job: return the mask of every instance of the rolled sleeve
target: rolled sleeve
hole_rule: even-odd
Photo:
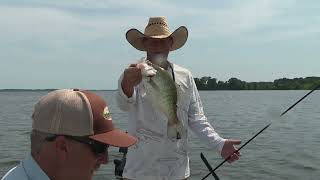
[[[124,111],[128,111],[133,104],[135,103],[136,95],[136,91],[135,87],[133,93],[131,97],[129,97],[124,93],[121,85],[123,78],[123,74],[122,74],[119,79],[118,82],[118,89],[116,93],[116,100],[120,109]]]
[[[200,140],[207,144],[209,148],[217,149],[220,153],[221,151],[226,140],[226,139],[220,137],[218,133],[217,133],[209,122],[204,114],[203,107],[198,90],[197,91],[196,85],[192,77],[191,82],[192,93],[191,96],[191,101],[189,106],[188,117],[188,121],[190,129],[200,138]]]

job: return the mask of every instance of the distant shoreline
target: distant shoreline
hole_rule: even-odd
[[[320,77],[314,77],[316,76],[301,78],[295,78],[291,79],[285,78],[277,79],[272,82],[246,82],[236,78],[231,78],[227,81],[219,81],[215,78],[213,78],[209,76],[203,76],[205,77],[198,78],[194,78],[196,85],[198,90],[310,90],[315,88],[319,86],[320,84]]]
[[[221,90],[225,91],[232,90],[310,90],[315,88],[315,87],[320,85],[320,77],[310,76],[312,77],[299,78],[295,78],[291,79],[285,78],[277,79],[272,82],[246,82],[236,78],[231,78],[227,81],[220,81],[215,78],[209,76],[205,76],[200,78],[194,78],[198,91],[217,91]],[[30,91],[34,92],[39,91],[37,92],[46,91],[44,92],[58,90],[54,88],[36,89],[14,89],[8,88],[6,89],[0,89],[0,92],[23,92]],[[88,89],[91,91],[116,91],[116,89]]]

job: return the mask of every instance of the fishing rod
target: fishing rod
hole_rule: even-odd
[[[214,171],[218,169],[220,167],[227,161],[230,159],[233,154],[231,154],[215,168],[213,169],[203,154],[202,152],[201,155],[200,153],[201,158],[209,170],[210,171],[207,175],[202,178],[202,180],[206,179],[211,173],[215,179],[216,180],[220,180]],[[287,113],[290,110],[304,99],[309,95],[316,90],[320,88],[320,84],[317,86],[308,93],[301,98],[288,108],[282,113],[281,113],[280,117],[281,117]],[[254,139],[271,125],[273,123],[270,123],[267,125],[257,133],[245,143],[238,149],[233,153],[235,153],[239,152],[239,151]]]

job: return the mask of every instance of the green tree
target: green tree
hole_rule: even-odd
[[[205,76],[203,77],[194,79],[199,90],[301,90],[299,89],[309,90],[314,88],[320,84],[320,77],[315,77],[297,78],[291,79],[285,78],[277,79],[272,82],[246,82],[236,78],[230,78],[227,82],[219,81],[217,83],[217,79],[209,76]]]

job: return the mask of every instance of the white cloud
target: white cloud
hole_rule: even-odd
[[[288,40],[293,40],[300,38],[312,37],[320,32],[319,11],[314,3],[310,4],[293,0],[234,0],[228,1],[212,0],[197,2],[185,1],[123,0],[54,0],[2,0],[0,4],[0,46],[2,50],[1,59],[11,59],[5,62],[8,67],[14,65],[18,61],[23,62],[28,58],[29,68],[33,68],[36,63],[46,58],[51,64],[78,61],[79,68],[83,68],[88,64],[106,67],[110,67],[111,73],[118,74],[125,61],[129,61],[139,55],[125,40],[124,35],[127,29],[134,27],[142,31],[145,26],[148,16],[166,15],[172,30],[180,25],[185,25],[190,29],[190,38],[205,40],[198,44],[184,55],[184,65],[190,63],[190,67],[194,66],[188,58],[193,54],[197,54],[199,49],[208,49],[206,42],[225,43],[233,42],[232,46],[242,52],[249,47],[253,47],[258,43],[265,43]],[[223,58],[230,59],[229,50],[222,45],[212,54],[219,54],[220,51],[225,53],[216,58]],[[122,59],[118,61],[111,61],[114,59]]]
[[[293,1],[263,0],[252,0],[250,1],[242,1],[238,3],[231,4],[225,8],[212,10],[209,9],[205,10],[200,10],[194,9],[193,13],[198,19],[197,26],[195,23],[193,29],[199,36],[208,34],[219,37],[224,36],[235,36],[240,35],[244,33],[252,32],[260,30],[276,21],[281,15],[286,14],[287,8],[291,8]]]
[[[11,37],[6,35],[11,35],[15,34],[16,36],[23,37],[34,36],[39,37],[54,38],[61,35],[66,35],[70,37],[85,38],[90,34],[91,38],[97,38],[94,36],[104,36],[108,35],[108,32],[113,32],[118,31],[126,25],[122,22],[131,18],[127,17],[117,17],[117,18],[105,16],[103,17],[97,17],[93,18],[84,16],[78,16],[61,11],[53,9],[41,8],[20,8],[4,7],[0,7],[0,21],[1,31],[1,35],[5,37]],[[110,37],[113,35],[109,33]]]
[[[100,38],[110,38],[117,37],[122,38],[126,30],[133,27],[143,30],[148,16],[159,15],[167,15],[172,28],[177,28],[173,26],[186,25],[189,29],[193,38],[236,38],[240,40],[266,42],[277,40],[283,40],[302,36],[304,34],[314,34],[319,32],[320,26],[309,21],[304,22],[304,19],[296,20],[294,17],[294,11],[298,8],[295,0],[258,0],[236,1],[227,1],[222,7],[220,1],[212,1],[208,2],[213,6],[192,7],[192,4],[175,4],[168,1],[155,1],[149,0],[135,1],[131,0],[121,1],[109,0],[105,1],[97,0],[80,0],[75,2],[74,0],[57,1],[32,0],[27,3],[23,1],[11,0],[5,5],[0,6],[0,27],[0,37],[5,41],[41,40],[47,42],[51,46],[59,46],[67,41],[69,42],[88,41]],[[310,9],[310,6],[305,6],[305,9]]]
[[[6,0],[8,1],[1,4],[17,7],[37,7],[57,9],[77,13],[87,13],[85,12],[102,14],[111,13],[115,13],[115,15],[120,15],[127,12],[140,13],[140,12],[147,13],[163,12],[165,16],[173,13],[170,12],[176,12],[177,8],[171,2],[151,0],[138,0],[140,1],[132,0],[121,0],[123,1],[115,0],[76,0],[78,1],[72,0],[58,0],[54,1],[46,0],[30,0],[26,1],[18,0]],[[115,12],[116,9],[119,12]],[[120,11],[125,10],[122,12]]]
[[[269,32],[266,37],[258,37],[254,40],[256,41],[260,41],[262,43],[271,43],[277,41],[295,40],[297,41],[301,40],[301,38],[305,39],[312,38],[316,35],[319,38],[320,28],[318,25],[313,25],[315,26],[299,27],[288,30],[278,30]]]
[[[168,3],[167,1],[154,1],[150,0],[134,1],[133,0],[119,1],[110,0],[108,1],[92,0],[70,1],[51,1],[35,0],[28,3],[16,3],[12,6],[0,8],[0,22],[5,22],[11,29],[20,31],[22,29],[36,33],[67,33],[71,34],[78,33],[85,33],[89,28],[91,32],[93,31],[104,31],[108,30],[111,32],[126,28],[134,24],[141,28],[145,25],[148,16],[160,15],[164,15],[168,16],[170,24],[186,24],[193,31],[194,35],[201,36],[209,34],[214,34],[217,36],[224,36],[237,35],[257,30],[270,23],[281,14],[285,13],[285,7],[291,6],[292,1],[288,0],[283,1],[273,0],[267,0],[233,1],[225,7],[220,9],[207,7],[198,8],[194,8],[190,5]],[[212,6],[216,6],[219,1],[213,1]],[[93,16],[89,14],[100,11]]]

